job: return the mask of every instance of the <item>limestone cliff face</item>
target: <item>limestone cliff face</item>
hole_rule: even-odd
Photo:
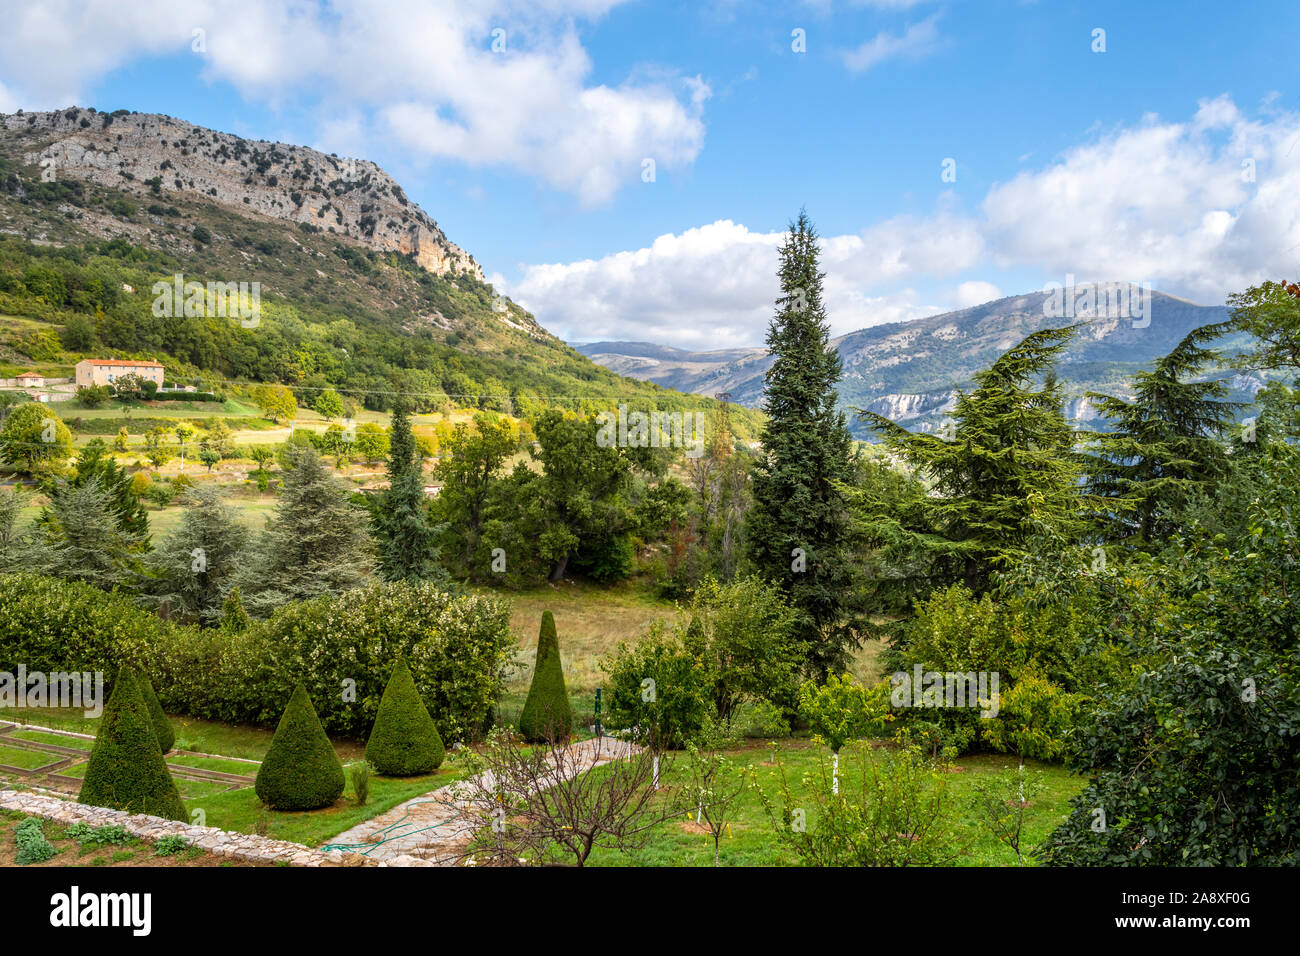
[[[467,272],[482,280],[482,271],[471,255],[450,242],[434,220],[406,197],[396,180],[372,162],[334,157],[306,147],[241,139],[159,114],[101,113],[75,107],[57,112],[0,114],[0,129],[24,137],[24,161],[41,166],[44,174],[88,181],[145,196],[172,193],[188,194],[253,216],[300,223],[348,238],[376,251],[412,254],[419,264],[434,274]]]

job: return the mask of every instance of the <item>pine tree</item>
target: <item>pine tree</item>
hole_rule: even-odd
[[[80,452],[69,484],[79,488],[96,478],[109,496],[112,511],[118,526],[122,531],[134,536],[147,536],[149,528],[146,510],[141,500],[134,492],[132,479],[109,452],[108,446],[102,439],[96,438],[89,442]]]
[[[544,611],[540,630],[533,678],[519,722],[520,731],[528,741],[547,742],[553,739],[568,739],[572,725],[572,712],[565,684],[555,624],[552,612]]]
[[[151,681],[147,674],[142,671],[136,675],[140,685],[141,694],[145,701],[160,749],[164,755],[172,749],[175,740],[174,731],[161,705]]]
[[[444,745],[436,727],[420,695],[405,659],[400,657],[384,690],[365,752],[367,761],[381,775],[402,776],[430,773],[440,765],[445,755]]]
[[[325,732],[304,686],[298,684],[282,716],[255,780],[255,792],[264,803],[274,809],[287,811],[315,809],[333,804],[342,794],[345,784],[342,765]]]
[[[922,522],[912,521],[905,545],[925,551],[932,566],[926,574],[935,586],[961,581],[977,592],[987,587],[992,573],[1026,550],[1034,536],[1045,532],[1071,539],[1081,529],[1083,502],[1077,488],[1080,465],[1073,450],[1074,434],[1063,416],[1061,389],[1052,371],[1054,363],[1074,333],[1072,328],[1037,330],[974,377],[976,388],[958,394],[952,437],[910,432],[881,416],[866,411],[861,415],[882,437],[887,447],[933,483],[935,496],[912,502],[928,513]],[[888,514],[858,516],[877,523],[894,521]],[[886,540],[893,532],[882,530],[879,537]]]
[[[186,820],[185,808],[163,758],[155,728],[135,673],[125,666],[120,670],[111,696],[102,716],[78,799],[80,803],[160,816],[169,819]]]
[[[1226,476],[1229,464],[1220,438],[1240,404],[1222,400],[1229,388],[1221,379],[1190,380],[1220,357],[1219,351],[1202,345],[1224,333],[1227,323],[1198,328],[1189,333],[1169,354],[1156,361],[1152,370],[1137,372],[1133,401],[1098,393],[1088,394],[1104,417],[1114,424],[1111,432],[1097,435],[1092,442],[1094,453],[1087,461],[1088,490],[1108,502],[1104,521],[1108,536],[1117,539],[1134,537],[1141,542],[1159,541],[1173,529],[1173,512]]]
[[[199,485],[187,492],[188,505],[182,514],[180,524],[162,540],[148,559],[147,564],[152,573],[152,589],[155,600],[167,602],[173,614],[211,625],[220,618],[224,593],[237,570],[245,564],[252,534],[231,508],[223,504],[219,491],[212,485]]]
[[[55,576],[85,582],[107,590],[132,581],[135,576],[140,552],[146,540],[137,533],[122,530],[117,521],[111,493],[105,489],[100,478],[95,476],[78,486],[59,479],[49,489],[50,504],[39,520],[38,542],[33,554],[33,563],[37,569]]]
[[[447,574],[437,562],[437,539],[443,528],[434,525],[430,519],[420,459],[405,404],[399,400],[394,407],[390,439],[388,469],[389,486],[373,508],[371,522],[378,549],[380,574],[386,581],[446,580]]]
[[[243,600],[250,613],[265,615],[283,603],[339,594],[364,583],[373,566],[373,543],[367,530],[365,512],[349,501],[349,489],[327,471],[319,454],[311,447],[294,446],[285,451],[289,466],[283,473],[283,489],[275,513],[256,548],[256,557],[235,575],[232,583],[240,588]]]
[[[855,638],[844,613],[849,571],[845,548],[848,529],[844,501],[837,483],[849,477],[852,444],[844,415],[836,409],[837,389],[842,373],[840,358],[831,345],[822,297],[822,274],[818,268],[818,238],[805,212],[800,213],[779,252],[781,293],[766,342],[775,360],[767,373],[764,406],[767,417],[761,439],[763,450],[752,477],[753,503],[746,530],[749,560],[758,572],[783,587],[802,616],[798,636],[808,644],[810,672],[817,677],[842,669]]]

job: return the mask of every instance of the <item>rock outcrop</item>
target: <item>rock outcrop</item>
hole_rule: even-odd
[[[349,238],[373,250],[411,255],[424,269],[436,274],[467,272],[482,280],[481,268],[469,254],[452,243],[429,215],[407,198],[393,177],[372,162],[328,155],[306,147],[241,139],[163,115],[126,112],[103,113],[75,107],[55,112],[0,114],[0,130],[24,134],[31,142],[23,161],[41,166],[43,176],[73,178],[146,196],[182,193],[233,209],[243,215],[293,222]]]

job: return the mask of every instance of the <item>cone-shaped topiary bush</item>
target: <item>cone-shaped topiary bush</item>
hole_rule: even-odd
[[[572,725],[572,715],[563,674],[553,614],[549,610],[544,612],[539,637],[535,669],[529,692],[519,722],[520,731],[528,741],[541,742],[553,739],[568,739]]]
[[[432,772],[442,763],[445,754],[443,742],[419,694],[405,658],[399,658],[382,695],[375,721],[366,748],[366,758],[378,774],[390,776],[407,776]]]
[[[140,685],[141,692],[149,711],[161,752],[165,755],[174,745],[174,731],[160,704],[150,679],[143,671],[137,674]]]
[[[256,778],[255,792],[264,803],[277,810],[309,810],[331,805],[342,794],[345,784],[342,765],[322,727],[305,687],[299,683],[288,703]]]
[[[81,803],[180,820],[187,820],[183,803],[163,759],[154,725],[137,676],[131,668],[121,668],[100,722],[99,731],[92,749],[79,798]]]

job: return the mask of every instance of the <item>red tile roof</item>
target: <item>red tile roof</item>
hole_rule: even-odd
[[[163,367],[161,363],[153,360],[145,361],[104,359],[88,359],[81,361],[96,366],[129,366],[152,367]]]

